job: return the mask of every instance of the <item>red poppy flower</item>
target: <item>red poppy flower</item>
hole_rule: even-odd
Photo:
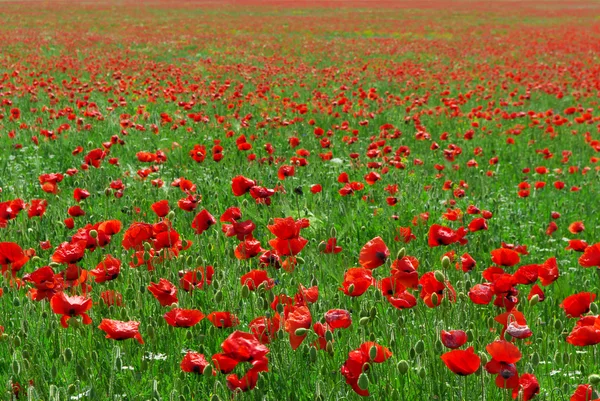
[[[568,246],[564,249],[569,250],[573,250],[577,252],[584,252],[588,246],[587,242],[583,240],[576,239],[572,239],[571,241],[570,239]]]
[[[579,221],[578,221],[570,224],[568,228],[569,232],[570,232],[573,234],[577,234],[585,230],[585,228],[583,222]]]
[[[517,362],[521,359],[521,353],[517,347],[511,343],[507,341],[501,340],[496,340],[486,346],[486,349],[493,359],[498,362],[502,362],[508,364],[513,364]]]
[[[85,199],[89,197],[90,195],[89,191],[80,188],[76,188],[74,191],[73,196],[74,199],[78,202]]]
[[[516,272],[513,275],[514,282],[517,284],[529,285],[535,283],[538,278],[539,265],[534,264],[532,265],[524,265],[518,268]]]
[[[528,295],[528,300],[531,300],[536,294],[538,297],[539,302],[540,302],[544,301],[545,297],[545,295],[542,289],[536,284],[534,284],[531,289],[529,294]]]
[[[0,266],[2,269],[2,273],[6,272],[9,267],[14,275],[29,261],[29,258],[18,244],[11,242],[0,242]]]
[[[332,309],[325,313],[325,320],[329,327],[333,330],[343,328],[349,328],[352,322],[350,313],[346,310],[340,309]]]
[[[277,332],[282,326],[280,317],[277,312],[272,318],[269,318],[264,316],[253,319],[249,324],[249,328],[253,334],[262,344],[266,344],[270,343],[275,336]]]
[[[59,245],[52,256],[52,261],[57,263],[70,264],[74,264],[83,259],[85,253],[86,245],[86,241],[77,241],[73,243],[65,242]]]
[[[582,292],[567,297],[563,301],[559,306],[565,310],[567,317],[574,318],[579,318],[584,314],[590,311],[590,307],[591,303],[595,300],[596,296],[595,294],[588,292]]]
[[[583,267],[600,267],[600,242],[586,248],[583,255],[578,260],[579,264]]]
[[[234,314],[230,312],[213,312],[208,315],[207,318],[215,327],[220,328],[228,328],[237,326],[240,323],[238,317]]]
[[[362,344],[359,348],[349,352],[348,358],[340,369],[341,373],[345,378],[347,384],[349,384],[356,393],[362,396],[369,396],[369,391],[358,386],[359,375],[368,370],[371,363],[380,363],[384,362],[392,356],[391,351],[387,348],[373,342],[367,342]],[[374,359],[371,359],[371,351],[372,347],[376,350]]]
[[[481,364],[480,357],[474,353],[474,347],[470,347],[465,350],[453,350],[442,355],[441,358],[445,365],[454,373],[461,376],[466,376],[475,373],[479,368]]]
[[[437,224],[433,224],[429,229],[428,240],[428,245],[431,247],[436,247],[442,245],[447,245],[459,242],[462,246],[468,242],[465,238],[467,232],[464,227],[460,227],[457,231],[455,231],[448,227],[442,226]]]
[[[457,262],[456,267],[457,271],[459,268],[465,273],[474,270],[472,269],[476,266],[476,262],[472,257],[472,256],[467,253],[465,253],[461,256],[460,260],[460,264],[458,263]]]
[[[60,323],[64,328],[68,328],[68,319],[75,316],[82,316],[84,324],[89,324],[93,322],[86,312],[92,308],[92,299],[81,296],[74,296],[72,297],[66,296],[62,291],[53,296],[50,302],[51,307],[54,313],[62,315]]]
[[[371,270],[362,268],[352,268],[347,270],[344,276],[344,280],[341,290],[347,295],[354,297],[364,294],[367,290],[373,283],[373,278]]]
[[[195,232],[199,235],[201,234],[211,226],[216,224],[216,220],[205,208],[201,212],[196,215],[191,225]]]
[[[53,270],[50,266],[44,266],[29,274],[23,275],[23,281],[29,282],[33,284],[35,288],[30,289],[28,294],[30,298],[39,301],[46,299],[50,299],[57,293],[63,290],[63,277],[59,274],[55,274]]]
[[[233,178],[232,181],[232,189],[233,193],[236,197],[241,196],[250,191],[250,189],[256,185],[255,181],[240,175]]]
[[[182,360],[180,366],[182,371],[192,373],[202,374],[209,364],[204,355],[193,351],[188,351]],[[216,375],[216,372],[213,372],[213,375]]]
[[[268,361],[266,357],[252,362],[252,368],[249,369],[244,376],[240,379],[237,374],[232,374],[227,377],[227,385],[230,390],[234,392],[240,390],[243,392],[251,390],[255,388],[257,384],[258,380],[258,373],[268,371]]]
[[[248,273],[242,276],[240,280],[241,284],[248,286],[249,290],[253,291],[257,289],[261,284],[267,290],[271,289],[275,284],[274,280],[268,277],[267,272],[263,270],[253,270]]]
[[[300,306],[317,302],[319,295],[319,291],[317,286],[313,286],[309,288],[307,288],[301,284],[299,284],[299,292],[295,295],[294,299],[297,306]]]
[[[519,398],[518,397],[524,401],[528,401],[532,399],[535,395],[539,394],[540,388],[537,378],[532,374],[524,374],[519,377],[519,381],[518,386],[514,388],[512,394],[513,399]]]
[[[471,300],[474,304],[487,305],[492,301],[494,294],[490,284],[477,284],[469,290],[468,295]]]
[[[420,298],[424,301],[427,306],[431,308],[439,306],[444,296],[444,290],[447,288],[446,283],[439,282],[435,277],[434,272],[428,272],[420,277],[419,284],[421,287]],[[451,294],[452,297],[455,297],[455,294]],[[449,287],[448,290],[452,292],[452,291]]]
[[[398,234],[399,235],[395,237],[395,241],[401,241],[405,243],[408,243],[416,239],[416,236],[412,233],[412,229],[409,227],[397,227]]]
[[[468,228],[470,232],[474,232],[482,230],[487,230],[488,228],[487,221],[484,217],[480,217],[474,219],[469,223]]]
[[[135,222],[126,230],[123,238],[122,245],[124,249],[128,250],[132,248],[136,250],[143,250],[143,243],[148,242],[152,239],[153,235],[153,230],[152,225],[145,223],[139,222]]]
[[[416,270],[419,265],[419,261],[415,257],[411,256],[404,256],[403,258],[399,259],[393,261],[391,267],[391,273],[396,280],[408,288],[412,288],[416,289],[418,285],[419,276]]]
[[[168,306],[178,302],[177,293],[177,289],[172,283],[165,279],[161,278],[158,283],[151,282],[147,288],[159,302],[163,306]]]
[[[299,335],[295,334],[297,330],[302,328],[309,329],[311,325],[312,319],[309,309],[305,306],[301,306],[299,307],[294,307],[286,317],[284,326],[290,337],[290,344],[293,350],[297,349],[305,338],[306,334]]]
[[[269,245],[271,245],[277,252],[279,254],[283,256],[294,256],[298,254],[305,247],[308,242],[308,240],[299,236],[298,238],[289,239],[285,239],[276,238],[269,241]]]
[[[119,341],[132,338],[136,339],[140,344],[145,344],[139,331],[140,322],[132,321],[122,321],[107,319],[103,319],[101,323],[98,328],[106,333],[106,338],[114,339]]]
[[[282,165],[278,170],[278,179],[283,181],[286,177],[290,177],[295,175],[295,170],[294,166],[284,165]]]
[[[115,258],[110,255],[107,255],[104,260],[97,265],[95,269],[89,272],[95,277],[95,283],[100,283],[113,280],[117,278],[120,272],[121,261]]]
[[[465,332],[461,330],[454,330],[448,331],[442,330],[440,335],[442,344],[448,348],[453,349],[459,348],[467,342],[467,336]]]
[[[256,338],[253,334],[239,331],[236,331],[226,338],[221,345],[224,354],[230,358],[234,359],[239,362],[250,362],[264,358],[269,351],[269,349],[259,341]]]
[[[210,285],[214,274],[214,267],[209,265],[205,267],[200,266],[193,270],[187,271],[182,271],[179,273],[181,277],[180,282],[180,286],[186,291],[191,291],[195,289],[203,289],[204,285]]]
[[[233,223],[241,219],[242,215],[241,210],[237,207],[229,207],[220,217],[220,221],[223,222],[228,222]]]
[[[580,384],[577,388],[573,395],[571,396],[570,401],[600,401],[600,398],[594,399],[593,389],[591,385],[587,384]]]
[[[586,316],[579,319],[576,325],[567,338],[566,341],[571,344],[577,346],[586,346],[600,344],[600,316]]]
[[[45,214],[47,207],[48,203],[47,200],[43,199],[33,199],[35,200],[31,200],[28,210],[28,216],[29,218],[36,217],[41,217]]]
[[[234,252],[236,258],[242,260],[249,259],[259,254],[265,250],[261,246],[260,241],[255,239],[251,237],[245,239],[244,241],[239,243]]]
[[[161,200],[152,204],[151,207],[152,211],[159,217],[161,218],[167,216],[170,210],[169,204],[168,200]]]
[[[390,252],[383,240],[379,237],[375,237],[364,245],[360,252],[359,260],[359,264],[363,267],[367,269],[374,269],[384,264],[390,256]]]
[[[559,272],[557,262],[555,257],[551,257],[538,267],[538,276],[542,285],[547,286],[557,280],[559,276]]]
[[[500,248],[492,251],[491,252],[493,264],[494,263],[499,266],[513,266],[519,263],[520,259],[519,255],[516,251],[509,249],[504,248]]]
[[[322,253],[329,254],[336,254],[342,251],[342,247],[338,246],[337,245],[337,239],[333,237],[328,239],[325,247],[322,251]]]
[[[179,327],[188,328],[193,326],[199,323],[205,316],[201,311],[193,309],[187,309],[175,308],[163,315],[164,318],[167,323],[168,324],[174,327]]]
[[[316,194],[321,192],[322,190],[322,186],[319,184],[313,184],[315,185],[311,185],[310,189],[311,193]]]

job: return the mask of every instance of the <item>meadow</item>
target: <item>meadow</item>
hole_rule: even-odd
[[[0,26],[0,400],[383,400],[590,401],[600,399],[600,322],[598,298],[600,287],[600,3],[593,1],[333,1],[138,2],[128,0],[116,2],[2,2]]]

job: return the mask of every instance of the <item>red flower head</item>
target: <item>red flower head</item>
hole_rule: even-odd
[[[76,263],[81,260],[82,260],[85,254],[86,245],[86,241],[77,241],[73,243],[65,242],[59,245],[52,256],[52,261],[57,262],[55,263],[72,264]]]
[[[216,224],[216,220],[205,208],[199,213],[197,214],[193,221],[191,226],[198,235],[201,234],[211,226]]]
[[[30,289],[28,294],[33,300],[40,301],[44,299],[50,299],[57,293],[63,290],[63,277],[59,274],[55,274],[52,268],[48,266],[44,266],[29,274],[24,275],[22,280],[33,284],[35,288]]]
[[[347,295],[354,297],[364,294],[367,290],[373,283],[373,278],[371,270],[362,268],[352,268],[347,270],[344,276],[344,281],[340,289]]]
[[[168,324],[174,327],[179,327],[188,328],[193,326],[199,323],[205,316],[201,311],[193,309],[185,309],[175,308],[163,315],[164,318],[167,323]]]
[[[106,338],[110,338],[116,340],[123,340],[133,338],[137,340],[141,344],[145,344],[139,332],[139,328],[140,322],[132,321],[127,321],[127,322],[115,320],[107,319],[103,319],[101,323],[98,327],[102,331],[106,332]]]
[[[535,395],[539,394],[540,388],[537,378],[532,374],[524,374],[519,377],[519,381],[518,386],[513,389],[512,396],[513,399],[517,399],[521,395],[523,396],[519,399],[523,401],[528,401],[532,399]]]
[[[454,349],[459,348],[467,342],[467,336],[465,332],[461,330],[454,330],[448,331],[442,330],[440,335],[443,345],[450,349]]]
[[[322,251],[322,253],[329,254],[336,254],[342,251],[342,247],[338,246],[337,245],[337,239],[333,237],[327,240],[325,248]]]
[[[470,347],[466,350],[453,350],[442,355],[441,358],[445,365],[454,373],[461,376],[466,376],[475,373],[479,368],[481,364],[481,361],[478,355],[474,353],[473,347]]]
[[[170,209],[168,200],[161,200],[157,202],[156,202],[151,205],[151,208],[156,215],[160,218],[166,217],[170,210]]]
[[[567,317],[574,318],[580,318],[584,314],[590,311],[590,307],[591,303],[595,300],[596,296],[595,294],[588,292],[582,292],[567,297],[559,306],[564,309]]]
[[[209,363],[203,354],[197,353],[192,351],[188,351],[181,362],[180,366],[182,371],[192,373],[202,374],[209,365]],[[217,374],[213,371],[213,375]]]
[[[290,337],[290,343],[293,350],[296,350],[300,345],[306,336],[306,334],[297,335],[296,331],[301,328],[305,329],[309,329],[312,322],[312,318],[309,309],[305,306],[300,306],[293,309],[287,316],[285,322],[285,330],[289,333]]]
[[[429,229],[428,240],[428,245],[431,247],[436,247],[442,245],[449,245],[458,242],[462,245],[464,245],[469,241],[465,238],[467,232],[464,227],[460,227],[457,231],[455,231],[448,227],[442,226],[437,224],[433,224]]]
[[[380,363],[384,362],[392,356],[391,351],[387,348],[373,342],[367,342],[362,344],[359,348],[349,352],[348,358],[345,362],[340,371],[345,378],[347,384],[349,384],[356,393],[362,396],[369,396],[369,390],[358,387],[358,381],[360,374],[361,374],[369,369],[369,364],[376,363]],[[371,359],[372,353],[375,354],[375,358]],[[374,353],[370,350],[375,349]]]
[[[242,215],[240,209],[236,207],[229,207],[220,217],[220,221],[223,222],[228,222],[233,223],[241,219]]]
[[[150,242],[153,236],[153,230],[152,225],[146,223],[136,222],[131,225],[125,232],[122,243],[123,248],[127,250],[132,248],[136,250],[143,250],[143,242]]]
[[[250,189],[256,185],[255,181],[240,175],[233,178],[232,181],[232,189],[233,193],[236,197],[241,196],[250,191]]]
[[[538,267],[538,276],[542,285],[547,286],[557,280],[559,276],[559,272],[556,257],[551,257]]]
[[[95,269],[90,271],[90,275],[91,274],[96,277],[95,280],[96,283],[100,283],[113,280],[117,278],[120,272],[121,261],[115,258],[110,255],[107,255],[104,260],[97,265]]]
[[[383,240],[379,236],[366,243],[363,247],[360,252],[359,260],[359,264],[363,267],[371,270],[376,268],[384,264],[390,256],[390,252]]]
[[[249,259],[259,254],[264,251],[259,241],[249,236],[244,241],[239,243],[234,252],[236,258],[242,260]]]
[[[520,259],[519,255],[516,251],[509,249],[504,248],[500,248],[495,250],[491,251],[493,264],[494,263],[499,266],[513,266],[519,263]]]
[[[573,234],[577,234],[585,230],[585,228],[583,222],[579,221],[578,221],[570,224],[568,228],[569,232],[570,232]]]
[[[280,316],[277,312],[272,318],[268,318],[264,316],[253,319],[249,324],[249,328],[253,334],[262,344],[266,344],[270,343],[275,336],[277,332],[282,326]]]
[[[579,319],[579,320],[574,328],[567,338],[566,341],[571,344],[577,346],[586,346],[600,344],[600,316],[587,316]]]
[[[600,401],[600,398],[594,399],[593,390],[592,386],[588,384],[583,384],[578,386],[574,394],[571,396],[570,401]]]
[[[18,244],[11,242],[0,242],[0,266],[2,269],[2,273],[6,272],[9,267],[14,275],[29,261],[29,258]]]
[[[583,255],[578,260],[579,264],[583,267],[600,267],[600,242],[586,248]]]
[[[225,328],[234,327],[240,324],[239,320],[237,316],[230,312],[212,312],[206,317],[215,327],[220,328]]]
[[[177,293],[177,289],[172,283],[165,279],[161,278],[158,284],[151,282],[148,289],[159,302],[163,306],[168,306],[178,302]]]
[[[253,270],[248,273],[242,276],[240,280],[241,284],[247,286],[251,291],[255,290],[264,283],[264,288],[268,290],[272,288],[275,284],[274,280],[268,277],[267,272],[263,270]]]
[[[350,313],[346,310],[340,309],[333,309],[326,312],[325,316],[325,320],[329,327],[333,330],[341,328],[349,328],[352,322]]]
[[[62,315],[61,324],[64,328],[68,328],[68,319],[75,316],[82,316],[84,324],[89,324],[93,322],[86,312],[92,308],[92,299],[81,296],[74,296],[72,297],[66,296],[62,291],[53,296],[50,302],[51,307],[54,313]]]

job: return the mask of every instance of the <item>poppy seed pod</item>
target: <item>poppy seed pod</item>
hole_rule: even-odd
[[[534,294],[529,301],[529,306],[532,307],[539,303],[539,296],[538,294]]]
[[[369,381],[367,376],[365,373],[361,373],[359,376],[358,381],[358,387],[363,390],[366,390],[368,387]]]
[[[368,324],[370,320],[370,318],[368,317],[363,317],[359,319],[359,325],[362,325],[363,326]]]
[[[592,303],[591,305],[590,303],[590,310],[592,314],[597,315],[599,309],[597,304],[596,303]]]
[[[446,282],[445,281],[445,277],[444,275],[441,271],[437,270],[434,272],[434,276],[436,280],[442,283]]]
[[[409,367],[409,365],[407,361],[406,360],[402,360],[398,362],[397,367],[398,370],[400,374],[404,374],[408,373]]]
[[[301,327],[301,328],[296,329],[294,333],[297,336],[303,336],[307,334],[309,330]]]
[[[444,256],[442,259],[442,266],[444,269],[448,269],[450,266],[451,262],[449,257],[448,256]]]
[[[421,354],[424,352],[425,348],[425,346],[423,340],[419,340],[416,344],[415,346],[415,350],[417,354]]]
[[[406,256],[406,248],[402,247],[398,252],[396,256],[396,259],[400,260]]]
[[[596,386],[600,385],[600,375],[596,374],[593,374],[588,377],[588,382],[594,386]]]
[[[330,353],[328,354],[333,354],[333,346],[332,341],[328,341],[326,345],[326,352]]]

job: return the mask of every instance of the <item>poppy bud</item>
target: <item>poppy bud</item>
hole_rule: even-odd
[[[434,276],[436,280],[442,283],[446,282],[445,281],[445,277],[443,273],[441,271],[437,270],[434,272]],[[436,303],[435,303],[433,304],[438,304]]]
[[[439,305],[439,297],[437,293],[432,293],[431,298],[432,304],[435,306]]]
[[[308,329],[304,328],[301,327],[301,328],[296,329],[294,333],[297,336],[303,336],[307,334],[308,333]]]
[[[245,299],[249,297],[250,293],[249,287],[247,285],[243,285],[241,293],[242,298]]]
[[[415,352],[416,350],[417,354],[421,354],[424,352],[425,348],[425,346],[423,340],[420,340],[416,343],[415,348]]]
[[[426,377],[426,371],[424,367],[421,367],[418,373],[419,377],[423,379]]]
[[[244,207],[244,208],[248,206],[248,202],[249,203],[247,199],[243,199],[241,203],[242,207]]]
[[[153,326],[149,325],[147,328],[147,334],[148,338],[153,338],[155,334],[155,331]]]
[[[532,307],[539,303],[539,296],[538,294],[534,294],[529,301],[529,306]]]
[[[375,319],[377,311],[375,307],[373,306],[371,309],[369,314],[371,319]]]
[[[371,348],[369,350],[369,357],[372,361],[373,360],[376,358],[377,354],[377,347],[375,346],[371,346]]]
[[[108,188],[105,188],[104,193],[106,197],[107,195],[107,197],[111,195],[112,191],[110,187],[106,187]]]
[[[193,336],[192,331],[188,330],[187,332],[186,330],[186,339],[188,340],[192,340]]]
[[[558,331],[562,331],[563,325],[561,321],[560,320],[556,320],[554,324],[554,328]]]
[[[94,239],[96,239],[98,236],[98,232],[95,230],[90,230],[89,232],[89,236]]]
[[[407,361],[405,360],[400,360],[397,365],[397,368],[400,374],[405,374],[407,373],[409,369],[409,365]]]
[[[349,294],[353,294],[354,292],[355,287],[354,284],[350,284],[348,288],[348,292]]]
[[[122,360],[120,356],[118,356],[115,360],[115,368],[117,371],[121,371],[122,369]]]
[[[70,362],[72,360],[73,354],[72,350],[70,348],[66,348],[64,351],[64,358],[66,362]]]
[[[19,336],[17,336],[19,335],[15,336],[13,340],[13,344],[15,348],[19,348],[21,345],[21,340]]]
[[[146,252],[150,252],[151,248],[152,250],[152,245],[150,243],[146,242],[144,242],[144,249]]]
[[[414,348],[410,348],[409,352],[409,356],[411,360],[416,358],[416,352]]]
[[[443,350],[443,346],[442,342],[438,339],[439,340],[436,340],[435,345],[435,349],[438,353],[439,352]]]
[[[531,357],[531,363],[534,368],[538,366],[540,361],[540,358],[538,353],[536,352],[535,351]]]
[[[396,257],[397,259],[401,259],[405,257],[406,255],[406,250],[403,246],[398,252]]]
[[[328,341],[326,345],[326,350],[329,354],[333,354],[333,345],[331,341]]]
[[[51,262],[50,261],[49,266],[54,269],[59,267],[60,265],[60,264],[55,262]]]
[[[215,298],[214,298],[217,303],[220,303],[223,299],[223,294],[221,290],[220,290],[215,294]]]
[[[83,379],[85,378],[85,371],[82,365],[78,364],[76,367],[76,374],[78,378]]]
[[[67,389],[67,393],[70,395],[74,394],[76,390],[76,386],[74,384],[70,384]]]
[[[451,262],[449,257],[448,256],[444,256],[442,259],[442,266],[444,269],[448,269],[450,266]]]
[[[326,247],[326,243],[325,241],[321,241],[318,246],[317,249],[319,253],[321,253],[325,251]]]
[[[41,260],[39,256],[35,255],[36,256],[33,256],[30,260],[35,263]]]
[[[57,375],[58,374],[57,369],[55,365],[54,364],[51,368],[50,373],[51,378],[55,379]]]
[[[218,395],[214,394],[213,395],[210,399],[210,401],[221,401]]]
[[[363,317],[359,319],[359,325],[363,325],[363,326],[368,324],[370,320],[370,318],[368,317]]]
[[[315,362],[317,358],[317,351],[315,347],[310,347],[309,352],[310,361]]]
[[[297,256],[299,257],[296,257],[296,263],[299,264],[304,264],[305,262],[305,260],[301,257]]]
[[[213,375],[213,370],[212,366],[209,365],[205,367],[202,373],[203,375],[208,377]]]
[[[220,286],[220,282],[219,281],[215,279],[212,283],[213,288],[216,290],[218,290]]]
[[[15,297],[14,299],[13,297],[13,306],[15,307],[19,307],[21,303],[19,299],[20,298]]]
[[[358,381],[358,387],[363,390],[366,390],[368,387],[369,381],[367,376],[365,373],[361,373],[359,376]]]
[[[588,381],[593,385],[596,386],[600,385],[600,375],[596,374],[593,374],[588,377]]]
[[[26,360],[28,360],[30,357],[30,355],[28,351],[26,350],[25,349],[22,353],[23,358]]]
[[[17,360],[13,360],[12,364],[12,368],[14,375],[18,376],[20,374],[21,368],[20,364]]]
[[[468,329],[467,332],[466,331],[468,341],[473,341],[474,335],[473,331],[472,329]]]
[[[330,231],[330,237],[337,238],[337,232],[335,228],[336,227],[332,227]]]
[[[325,333],[325,337],[326,341],[330,342],[333,341],[333,332],[329,330],[328,329]]]
[[[596,303],[592,303],[591,305],[590,303],[590,312],[591,310],[592,314],[597,315],[598,313],[598,309],[599,309],[597,304]]]
[[[276,308],[278,313],[283,313],[284,309],[284,306],[280,303],[278,304],[277,304]]]

